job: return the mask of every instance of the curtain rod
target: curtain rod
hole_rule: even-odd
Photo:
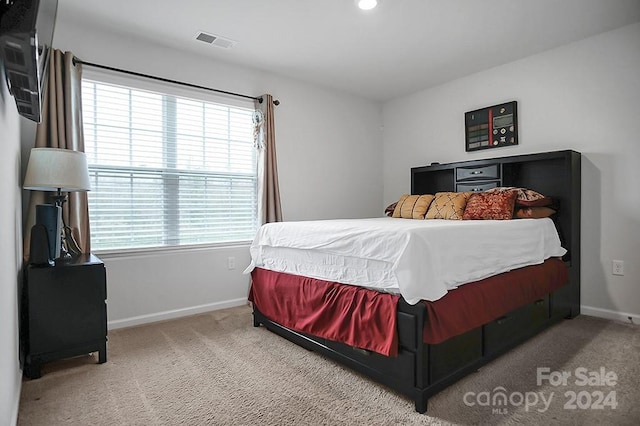
[[[108,70],[152,79],[164,82],[191,87],[224,94],[249,99],[256,100],[260,103],[264,102],[262,97],[256,97],[207,87],[160,77],[117,68],[94,63],[84,61],[74,56],[73,61],[74,65],[79,63],[85,65]],[[276,106],[280,104],[280,100],[274,100],[273,102]]]

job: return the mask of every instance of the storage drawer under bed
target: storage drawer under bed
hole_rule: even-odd
[[[360,349],[341,343],[325,340],[324,345],[337,352],[378,372],[379,374],[394,377],[397,382],[403,384],[412,383],[415,387],[415,363],[416,355],[411,351],[400,349],[397,357],[389,357],[373,352]]]
[[[461,335],[455,336],[441,343],[428,345],[428,355],[429,377],[425,379],[425,383],[434,384],[461,369],[477,362],[482,358],[482,327],[478,327]]]
[[[499,352],[505,348],[512,346],[524,338],[529,336],[523,334],[523,330],[534,330],[542,326],[549,318],[549,295],[545,296],[494,321],[483,326],[484,355],[491,355]]]

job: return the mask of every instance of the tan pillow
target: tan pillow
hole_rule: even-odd
[[[473,193],[471,192],[440,192],[435,194],[435,198],[428,210],[426,217],[428,219],[439,219],[462,220],[464,211],[468,200]]]
[[[404,194],[397,203],[393,213],[392,217],[397,218],[420,219],[424,219],[425,214],[435,196],[429,194],[423,195],[412,195]]]

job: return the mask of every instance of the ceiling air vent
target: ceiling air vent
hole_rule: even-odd
[[[227,49],[233,47],[236,42],[227,38],[222,37],[201,31],[198,31],[195,36],[195,40],[196,40],[219,47]]]

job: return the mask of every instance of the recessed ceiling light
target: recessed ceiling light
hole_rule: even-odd
[[[375,0],[356,0],[356,2],[359,8],[363,10],[370,10],[376,7],[379,1]]]

